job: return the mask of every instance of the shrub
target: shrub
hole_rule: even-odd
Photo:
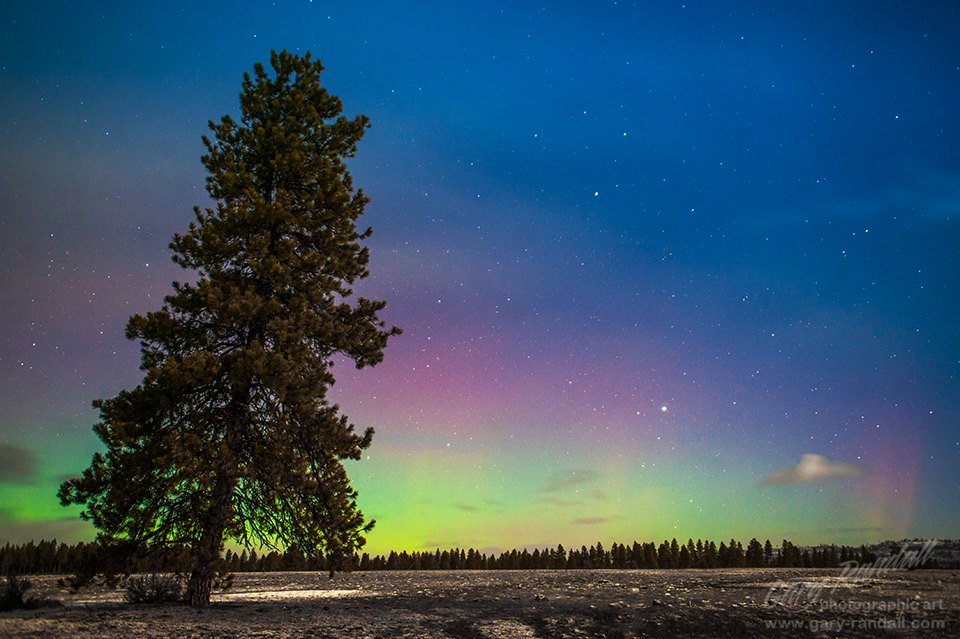
[[[10,610],[27,608],[30,597],[26,597],[26,592],[33,586],[29,580],[21,578],[15,575],[7,575],[7,579],[4,585],[0,590],[0,610],[5,611]]]
[[[63,605],[59,601],[33,595],[26,595],[27,591],[33,587],[30,580],[8,573],[5,585],[0,586],[0,611],[7,611],[19,609],[34,609],[39,607]]]
[[[158,603],[179,602],[183,601],[183,586],[181,580],[172,575],[164,575],[152,574],[150,575],[140,575],[128,577],[125,581],[126,601],[130,603]]]

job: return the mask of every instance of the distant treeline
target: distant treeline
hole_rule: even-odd
[[[473,549],[454,549],[419,552],[391,552],[386,556],[355,555],[350,565],[338,567],[342,570],[460,570],[589,569],[660,569],[758,567],[837,567],[851,560],[862,564],[875,561],[878,556],[865,547],[827,546],[801,549],[785,539],[775,548],[769,540],[762,544],[754,537],[745,547],[738,541],[721,542],[688,540],[684,545],[675,540],[653,543],[613,544],[607,549],[601,543],[569,550],[560,545],[553,549],[515,550],[498,554],[486,554]],[[100,561],[102,549],[95,543],[64,544],[53,540],[14,545],[8,544],[0,549],[0,574],[71,574],[90,570],[91,563]],[[307,558],[294,547],[283,552],[273,551],[262,553],[227,550],[223,559],[223,570],[230,572],[281,571],[324,571],[329,567],[323,558]],[[135,567],[136,572],[176,572],[189,564],[189,550],[185,548],[168,548],[141,557]]]
[[[739,541],[720,542],[688,540],[684,545],[674,540],[659,543],[649,542],[629,545],[615,543],[607,550],[600,542],[590,547],[568,550],[559,544],[555,549],[514,550],[496,555],[486,555],[472,549],[466,550],[458,549],[429,552],[391,552],[387,557],[363,555],[358,559],[357,570],[369,570],[548,569],[663,569],[753,567],[775,566],[782,567],[837,567],[844,561],[870,562],[877,557],[864,547],[830,546],[802,550],[785,539],[776,549],[768,539],[764,544],[752,538],[745,548]]]

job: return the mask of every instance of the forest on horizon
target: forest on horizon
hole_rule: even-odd
[[[763,544],[753,537],[746,546],[734,539],[719,542],[688,539],[683,545],[674,538],[670,541],[625,544],[615,543],[606,549],[601,542],[568,550],[562,544],[554,548],[515,549],[497,554],[459,548],[429,551],[392,551],[387,554],[356,553],[345,565],[333,566],[324,558],[308,558],[296,548],[263,552],[227,549],[222,559],[222,571],[229,572],[341,571],[416,570],[698,569],[771,567],[798,568],[838,568],[850,561],[862,566],[877,561],[880,555],[867,546],[830,545],[814,547],[799,547],[785,539],[776,547],[767,539]],[[0,549],[0,574],[68,574],[81,572],[100,557],[103,548],[95,542],[81,542],[71,545],[50,539],[16,545],[8,543]],[[189,565],[189,548],[171,547],[141,557],[132,573],[179,572]],[[958,569],[960,564],[956,556],[934,556],[920,567]],[[889,554],[895,555],[906,550],[910,542],[884,542]]]

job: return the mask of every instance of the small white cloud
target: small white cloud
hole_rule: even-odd
[[[804,482],[813,482],[828,481],[848,477],[857,477],[863,474],[862,468],[856,465],[832,461],[819,454],[808,453],[803,455],[799,463],[795,465],[775,471],[762,481],[761,485],[780,485]]]

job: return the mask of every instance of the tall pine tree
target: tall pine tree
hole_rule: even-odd
[[[107,447],[78,478],[65,482],[58,491],[62,504],[84,504],[83,517],[92,521],[104,546],[128,556],[179,543],[191,547],[189,598],[192,606],[207,606],[225,539],[298,549],[308,557],[326,557],[332,567],[362,546],[373,522],[365,522],[341,460],[358,458],[371,441],[372,428],[360,434],[328,399],[334,356],[345,356],[359,368],[380,363],[389,337],[400,333],[377,318],[386,303],[356,297],[350,287],[367,275],[368,251],[361,243],[372,232],[355,227],[369,199],[355,189],[343,160],[352,157],[369,121],[366,117],[343,118],[342,103],[320,85],[321,62],[284,52],[271,54],[271,72],[258,63],[243,79],[239,122],[228,116],[210,124],[212,139],[204,136],[207,191],[217,206],[195,211],[196,221],[171,241],[175,263],[194,272],[193,283],[176,283],[160,310],[129,319],[127,337],[141,340],[143,380],[137,387],[93,404],[100,410],[100,422],[93,428]]]

